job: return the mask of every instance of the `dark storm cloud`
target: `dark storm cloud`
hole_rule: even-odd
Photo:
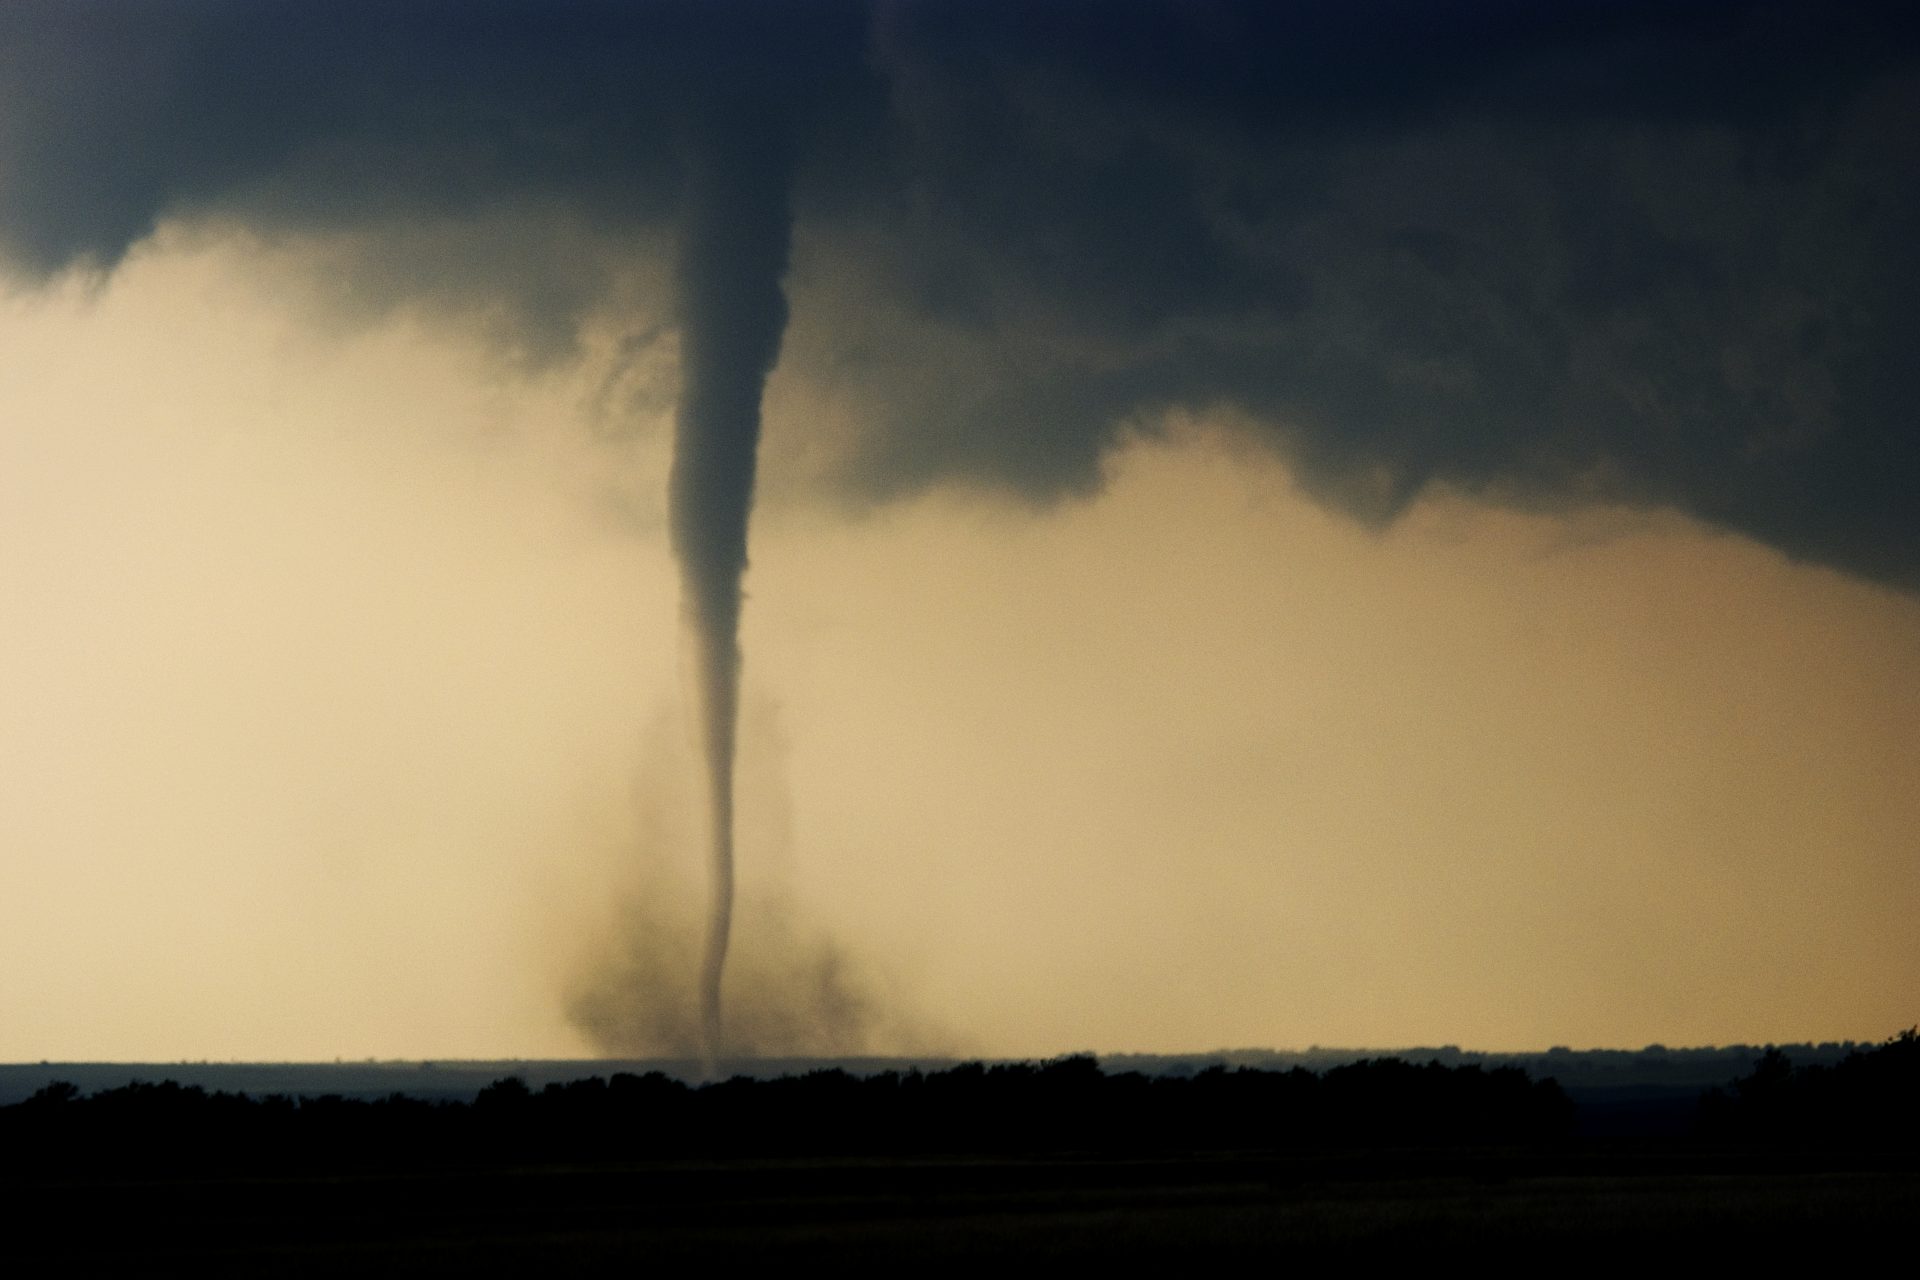
[[[1918,567],[1911,379],[1902,352],[1912,347],[1918,108],[1911,33],[1886,9],[1759,6],[1404,6],[908,8],[880,29],[881,58],[903,93],[917,226],[889,240],[930,339],[909,349],[932,361],[960,349],[980,363],[953,398],[880,400],[900,416],[878,440],[869,480],[880,487],[959,469],[1043,489],[1091,483],[1117,417],[1166,406],[1221,404],[1242,409],[1274,431],[1318,489],[1366,515],[1386,518],[1435,480],[1531,502],[1587,494],[1675,504],[1804,554],[1910,584]],[[877,348],[868,376],[884,381],[890,353]]]
[[[213,214],[271,226],[381,229],[511,210],[531,241],[557,209],[615,243],[665,224],[680,197],[686,102],[728,86],[786,85],[794,150],[795,278],[786,360],[862,425],[846,482],[879,497],[957,476],[1042,496],[1092,486],[1118,432],[1173,407],[1237,409],[1289,455],[1315,490],[1368,518],[1385,519],[1434,482],[1534,505],[1595,497],[1671,504],[1803,556],[1906,586],[1920,582],[1920,451],[1912,421],[1920,89],[1913,21],[1887,4],[957,3],[829,4],[10,5],[0,12],[0,240],[28,273],[116,257],[167,214]],[[558,349],[598,296],[592,274],[540,290],[541,272],[476,254],[395,257],[401,288],[504,290],[540,343]]]
[[[614,243],[671,225],[689,154],[686,105],[746,91],[782,101],[795,134],[858,90],[865,15],[853,4],[760,1],[542,4],[523,0],[341,0],[324,4],[270,0],[133,0],[111,6],[23,0],[0,8],[0,251],[29,278],[77,264],[111,267],[164,216],[237,216],[264,230],[371,232],[380,244],[367,256],[363,294],[474,294],[512,307],[524,339],[540,349],[562,350],[607,283],[556,259],[548,244],[560,219]]]

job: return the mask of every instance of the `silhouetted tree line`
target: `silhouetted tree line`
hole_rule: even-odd
[[[965,1064],[945,1071],[891,1071],[863,1077],[832,1069],[768,1080],[739,1077],[694,1087],[660,1073],[588,1078],[532,1091],[517,1077],[489,1084],[471,1104],[425,1101],[398,1094],[375,1100],[245,1095],[163,1083],[136,1083],[82,1097],[72,1085],[52,1084],[27,1101],[0,1109],[0,1149],[38,1168],[183,1167],[198,1163],[428,1165],[500,1160],[677,1158],[740,1155],[856,1155],[1090,1153],[1350,1147],[1514,1145],[1558,1141],[1571,1133],[1574,1106],[1553,1080],[1532,1081],[1520,1068],[1447,1067],[1383,1057],[1316,1072],[1211,1068],[1186,1077],[1104,1072],[1090,1055],[1039,1063]]]
[[[1750,1074],[1726,1089],[1710,1091],[1701,1099],[1700,1130],[1703,1136],[1722,1141],[1807,1148],[1920,1149],[1920,1027],[1903,1032],[1876,1048],[1854,1051],[1836,1064],[1795,1067],[1784,1051],[1769,1048]]]

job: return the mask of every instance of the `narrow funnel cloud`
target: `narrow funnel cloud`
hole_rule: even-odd
[[[790,165],[775,117],[745,102],[704,112],[692,131],[677,274],[682,372],[670,490],[671,538],[680,567],[690,669],[697,688],[698,738],[707,772],[711,851],[711,903],[700,981],[705,1054],[714,1061],[722,1050],[722,983],[729,942],[734,891],[733,784],[741,658],[738,636],[763,387],[778,354],[788,314],[783,285],[791,239]]]

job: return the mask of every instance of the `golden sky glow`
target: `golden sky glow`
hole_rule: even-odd
[[[883,1009],[848,1047],[1014,1054],[1448,1042],[1483,1048],[1880,1037],[1914,1020],[1920,887],[1920,602],[1659,511],[1513,512],[1440,493],[1378,532],[1302,497],[1281,458],[1247,443],[1228,421],[1182,420],[1115,453],[1098,495],[1035,508],[953,487],[854,514],[808,497],[826,399],[776,376],[748,590],[740,859],[745,911],[738,980],[781,1002],[793,969],[830,947]],[[163,233],[108,281],[4,301],[0,338],[0,1059],[575,1055],[599,1048],[568,1015],[638,921],[672,932],[680,907],[633,901],[698,893],[672,582],[662,529],[665,408],[626,436],[596,430],[611,357],[506,372],[467,324],[419,311],[352,326],[329,320],[297,250]]]

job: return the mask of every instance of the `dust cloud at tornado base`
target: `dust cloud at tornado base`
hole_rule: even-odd
[[[701,820],[705,762],[688,749],[689,708],[674,704],[655,708],[642,734],[631,798],[633,823],[623,843],[604,852],[608,883],[603,910],[566,922],[580,932],[561,982],[568,1022],[595,1052],[612,1057],[700,1060],[708,1051],[700,978],[706,942],[707,833]],[[795,890],[786,744],[776,706],[750,696],[743,703],[739,729],[737,834],[742,852],[725,994],[725,1046],[719,1062],[736,1057],[821,1056],[952,1051],[958,1042],[912,1008],[910,996],[869,955],[813,920]]]

